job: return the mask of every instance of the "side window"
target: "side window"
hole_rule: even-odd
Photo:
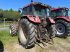
[[[28,12],[31,16],[32,14],[32,6],[29,6],[28,9],[29,12]]]
[[[27,14],[27,8],[24,8],[22,12],[23,14]]]
[[[56,14],[53,10],[51,13],[51,17],[55,18],[56,16]]]
[[[69,13],[68,15],[68,10],[65,11],[66,15],[64,15],[68,17]]]
[[[26,13],[25,12],[23,8],[22,14]]]
[[[49,16],[50,10],[49,9],[45,9],[47,10],[47,16]]]

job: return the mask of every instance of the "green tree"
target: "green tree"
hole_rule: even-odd
[[[20,16],[20,14],[16,11],[15,11],[12,9],[8,10],[4,10],[3,15],[3,17],[8,19],[17,20]]]
[[[0,9],[0,18],[3,17],[3,11],[4,10]]]

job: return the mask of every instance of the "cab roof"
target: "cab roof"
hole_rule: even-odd
[[[38,5],[46,8],[49,7],[47,8],[51,7],[51,6],[44,4],[43,4],[39,2],[31,2],[31,3],[23,7],[24,8],[29,7],[31,5]]]

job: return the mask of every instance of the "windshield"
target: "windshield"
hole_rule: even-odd
[[[47,16],[48,15],[49,17],[49,9],[45,7],[39,6],[34,6],[35,10],[35,14],[38,16]]]
[[[51,15],[52,17],[63,16],[68,16],[68,11],[66,10],[54,10],[56,11],[51,11]]]

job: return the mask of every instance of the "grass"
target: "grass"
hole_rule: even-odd
[[[0,22],[0,28],[4,27],[4,24],[6,28],[7,27],[11,24],[15,24],[14,23],[16,24],[16,22],[5,22],[5,25],[4,22]]]
[[[8,30],[6,31],[6,30],[2,30],[2,31],[0,31],[0,39],[4,43],[4,45],[8,43],[15,42],[18,41],[18,37],[17,36],[12,37],[12,36],[11,37]],[[58,37],[54,38],[55,43],[58,43],[59,41],[62,40],[61,38],[57,38]],[[69,37],[65,40],[70,41],[70,37]],[[64,39],[63,40],[64,40]]]
[[[9,32],[9,30],[0,30],[0,41],[4,44],[2,45],[7,46],[9,44],[14,43],[12,42],[17,42],[18,40],[17,36],[12,37]],[[8,27],[10,24],[15,23],[13,22],[6,22],[5,24],[6,24],[5,28]],[[0,23],[0,28],[4,28],[4,24],[5,23]],[[8,25],[8,26],[7,26],[7,25]]]
[[[4,45],[5,45],[15,42],[17,42],[18,39],[17,36],[12,37],[11,35],[10,37],[9,31],[2,30],[1,32],[0,30],[0,42],[1,40]]]

